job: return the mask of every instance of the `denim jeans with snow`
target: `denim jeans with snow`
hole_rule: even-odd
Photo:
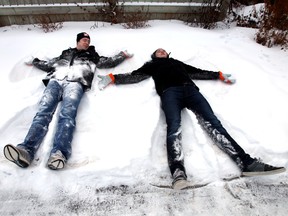
[[[40,102],[38,111],[35,116],[33,120],[32,124],[25,138],[24,142],[18,145],[18,147],[26,149],[29,153],[32,160],[48,130],[48,126],[51,121],[58,104],[62,99],[58,121],[57,127],[54,139],[53,146],[51,153],[55,153],[59,149],[68,160],[71,154],[71,144],[76,123],[75,119],[77,114],[77,110],[84,92],[82,84],[77,82],[59,81],[53,79],[49,81],[49,82],[44,92]]]
[[[185,171],[184,164],[184,155],[182,149],[181,138],[181,109],[187,108],[195,114],[199,122],[199,123],[212,139],[218,147],[228,154],[241,170],[243,169],[243,164],[251,162],[251,157],[247,154],[244,151],[228,133],[214,114],[212,109],[207,101],[199,91],[193,85],[185,85],[183,86],[171,87],[165,90],[161,96],[162,108],[165,114],[167,126],[167,145],[168,163],[172,176],[176,168],[179,168]]]

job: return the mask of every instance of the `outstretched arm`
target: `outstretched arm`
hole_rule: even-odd
[[[117,84],[131,84],[140,82],[150,77],[150,75],[145,74],[141,73],[133,72],[132,73],[120,74],[114,75],[114,83]]]
[[[37,68],[46,72],[51,72],[55,71],[55,67],[53,65],[61,58],[61,54],[60,56],[53,58],[49,60],[41,60],[32,56],[31,56],[24,61],[24,63],[28,66],[35,66]]]
[[[59,59],[59,57],[55,57],[57,58],[54,58],[48,61],[40,60],[37,58],[36,58],[32,61],[32,65],[36,67],[41,70],[45,71],[46,72],[51,72],[55,70],[54,63],[58,61]]]
[[[131,73],[119,74],[114,75],[112,74],[105,76],[98,75],[99,78],[101,79],[98,84],[99,89],[102,90],[106,87],[111,83],[117,84],[131,84],[140,82],[150,77],[151,76],[140,72],[136,70]]]
[[[125,59],[130,58],[134,55],[132,54],[131,54],[126,51],[122,51],[116,55],[112,57],[107,57],[101,56],[99,59],[99,60],[96,65],[97,68],[112,68],[118,65],[124,61]]]
[[[229,84],[233,84],[237,81],[235,79],[231,78],[231,74],[225,74],[220,71],[218,72],[211,71],[205,70],[200,69],[186,64],[184,64],[189,76],[191,79],[206,80],[217,80],[219,79],[224,82]]]

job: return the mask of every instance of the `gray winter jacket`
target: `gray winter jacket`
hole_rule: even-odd
[[[94,75],[96,68],[111,68],[116,66],[125,60],[125,56],[122,52],[112,57],[108,57],[100,56],[95,50],[95,46],[91,46],[86,50],[78,50],[75,48],[70,48],[63,51],[61,55],[52,59],[48,61],[40,60],[37,58],[34,59],[32,63],[37,68],[47,72],[47,76],[43,80],[43,84],[47,85],[50,79],[54,78],[58,80],[62,80],[66,79],[67,81],[76,82],[80,82],[84,87],[86,91],[90,89],[93,81]]]

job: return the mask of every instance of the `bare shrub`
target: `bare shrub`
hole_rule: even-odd
[[[224,0],[203,0],[202,6],[200,8],[199,12],[199,16],[198,20],[192,19],[188,19],[186,23],[189,25],[195,26],[199,26],[205,29],[212,29],[216,27],[217,25],[216,23],[218,22],[221,15],[221,9],[224,2]]]
[[[139,10],[135,13],[131,14],[128,14],[124,15],[125,22],[122,26],[127,29],[135,29],[147,27],[149,26],[148,21],[149,17],[148,12],[144,12]]]
[[[240,15],[236,16],[235,21],[236,21],[236,25],[241,27],[258,28],[260,27],[261,20],[264,13],[264,8],[260,9],[260,11],[257,11],[254,5],[253,8],[248,15]]]
[[[45,33],[50,32],[52,32],[61,29],[63,26],[63,22],[53,22],[51,19],[50,15],[46,14],[48,15],[41,15],[40,17],[36,18],[36,24],[34,24],[34,26],[39,28],[43,30]]]
[[[287,49],[288,47],[288,1],[278,0],[265,0],[265,10],[261,21],[261,25],[258,32],[256,34],[255,39],[257,43],[270,47],[277,45],[281,46],[283,48]]]
[[[233,3],[237,3],[237,2],[243,5],[247,5],[245,6],[250,5],[254,5],[260,3],[264,3],[264,0],[232,0],[230,1],[233,5]]]
[[[103,15],[104,19],[111,23],[112,24],[116,24],[121,22],[123,18],[123,7],[124,1],[120,6],[118,0],[103,0],[103,3],[105,3],[105,6],[101,7],[98,11]]]

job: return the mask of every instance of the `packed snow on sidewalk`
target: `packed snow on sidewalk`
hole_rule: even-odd
[[[65,170],[51,171],[46,165],[51,147],[59,110],[56,111],[48,132],[30,168],[23,169],[8,161],[1,151],[0,160],[0,215],[206,215],[249,215],[286,215],[288,198],[288,172],[272,176],[241,178],[228,181],[222,179],[240,175],[238,169],[228,156],[218,149],[200,127],[193,113],[186,110],[182,111],[183,146],[185,153],[185,163],[189,180],[196,184],[209,184],[204,187],[181,191],[157,188],[151,184],[169,185],[172,181],[168,168],[165,142],[166,134],[166,123],[162,112],[159,98],[155,90],[153,80],[149,79],[137,84],[117,86],[111,85],[101,92],[97,85],[99,80],[95,76],[92,89],[83,96],[78,113],[76,129],[72,145],[74,150]],[[85,30],[91,37],[91,43],[100,55],[110,56],[126,49],[135,56],[113,69],[97,70],[97,74],[126,73],[138,68],[148,61],[152,52],[159,47],[171,52],[170,56],[191,65],[204,69],[232,74],[237,81],[235,85],[228,85],[218,80],[208,81],[195,81],[219,118],[232,137],[253,157],[261,158],[265,163],[288,168],[288,52],[277,47],[269,49],[254,42],[255,29],[234,27],[210,30],[186,26],[182,21],[149,21],[150,27],[139,29],[126,29],[119,25],[111,25],[107,23],[98,23],[96,29],[94,22],[65,22],[62,29],[51,33],[45,33],[31,25],[0,27],[0,56],[1,66],[0,81],[1,103],[0,121],[1,149],[8,143],[15,144],[22,142],[37,110],[37,105],[44,89],[41,79],[46,75],[43,71],[25,65],[24,61],[31,56],[46,59],[59,56],[62,50],[76,46],[76,34]]]

